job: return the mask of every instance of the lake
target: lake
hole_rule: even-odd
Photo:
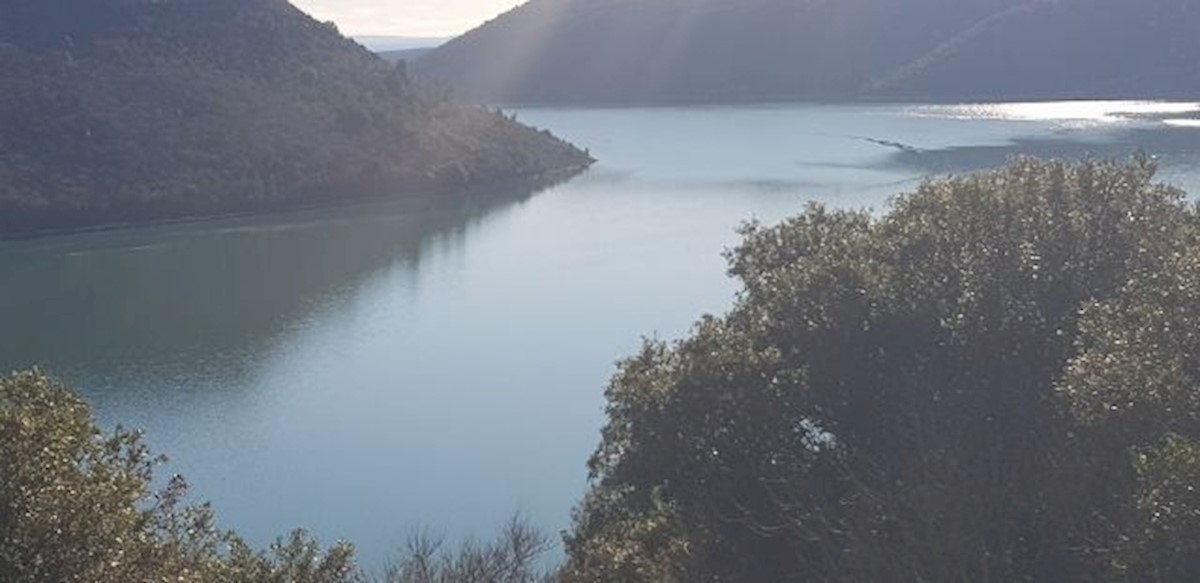
[[[221,523],[260,544],[301,525],[328,542],[342,537],[357,543],[364,565],[376,569],[413,530],[424,526],[453,538],[488,535],[516,510],[552,534],[569,526],[569,512],[586,487],[585,461],[599,440],[605,386],[617,360],[636,351],[642,337],[679,338],[702,313],[720,313],[730,305],[737,287],[724,276],[723,250],[737,243],[735,228],[745,220],[780,221],[814,199],[836,207],[886,209],[888,196],[914,188],[928,174],[966,172],[1000,164],[1013,154],[1126,156],[1139,147],[1159,158],[1162,179],[1200,194],[1200,104],[1107,102],[941,106],[889,105],[813,105],[624,109],[516,109],[518,120],[544,127],[590,150],[600,163],[569,182],[536,192],[496,186],[433,203],[414,201],[102,232],[0,243],[0,367],[9,370],[38,364],[78,389],[93,405],[102,424],[144,428],[152,447],[172,458],[165,471],[187,476],[197,500],[212,500]]]

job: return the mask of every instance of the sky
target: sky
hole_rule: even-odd
[[[351,36],[448,37],[458,35],[515,6],[524,0],[291,0],[294,4],[318,20],[335,22],[342,33]]]

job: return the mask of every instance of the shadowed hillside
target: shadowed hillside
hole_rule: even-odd
[[[909,98],[922,100],[1007,99],[1022,97],[1147,97],[1193,95],[1200,89],[1195,63],[1200,62],[1200,47],[1192,33],[1200,27],[1200,13],[1184,0],[719,0],[533,0],[436,49],[418,62],[419,72],[455,88],[463,97],[488,102],[607,103],[686,103]]]
[[[944,42],[936,50],[868,86],[868,93],[905,98],[972,99],[1116,98],[1194,98],[1200,94],[1200,44],[1195,33],[1200,29],[1200,6],[1190,0],[1069,0],[1031,2],[1013,10],[1002,12]]]
[[[445,93],[410,81],[407,75],[281,0],[10,0],[0,4],[0,208],[0,234],[334,203],[356,198],[448,190],[483,181],[575,170],[590,163],[587,156],[559,139],[514,123],[499,114],[450,102]]]

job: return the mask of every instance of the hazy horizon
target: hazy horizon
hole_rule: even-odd
[[[524,0],[411,0],[401,3],[378,0],[294,0],[293,4],[319,20],[335,22],[343,34],[356,37],[383,36],[422,38],[445,38],[459,35],[520,4]]]
[[[421,37],[378,35],[356,35],[350,37],[360,44],[375,52],[399,51],[418,49],[433,48],[453,37]]]

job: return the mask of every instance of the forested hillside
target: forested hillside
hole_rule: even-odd
[[[339,34],[331,25],[316,22],[283,0],[9,0],[0,4],[0,189],[0,234],[332,203],[361,197],[443,191],[469,183],[579,169],[589,163],[587,155],[550,135],[516,124],[500,114],[453,103],[442,90],[431,90]]]
[[[1188,0],[657,0],[533,0],[436,49],[418,62],[419,72],[455,88],[464,97],[485,102],[636,103],[748,102],[780,100],[906,99],[933,100],[1087,97],[1178,97],[1200,92],[1200,48],[1193,31],[1200,29],[1200,11]]]

